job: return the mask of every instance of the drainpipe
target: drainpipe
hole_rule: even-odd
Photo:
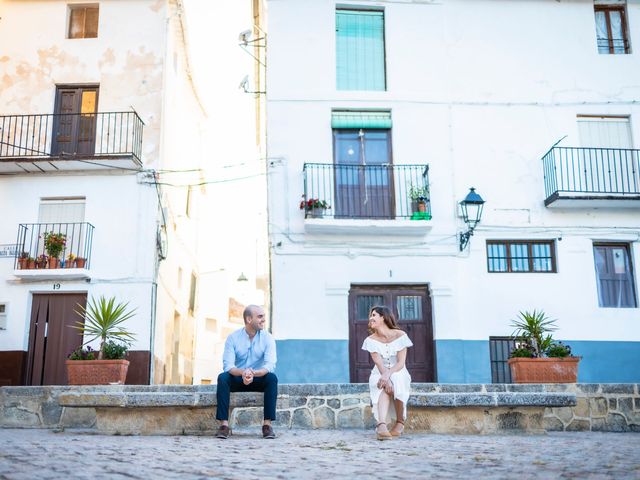
[[[155,360],[154,362],[155,354],[155,336],[157,312],[156,313],[157,305],[157,283],[155,280],[151,282],[151,301],[150,310],[151,314],[150,337],[150,359],[149,382],[150,385],[154,384],[155,368]]]

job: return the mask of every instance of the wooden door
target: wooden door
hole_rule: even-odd
[[[67,385],[67,378],[65,361],[69,353],[78,348],[82,343],[82,335],[71,325],[76,325],[76,321],[82,321],[82,317],[76,313],[79,304],[86,307],[87,293],[73,293],[69,294],[34,294],[33,298],[29,336],[29,343],[26,385]]]
[[[52,155],[69,154],[77,154],[92,155],[95,151],[96,128],[98,96],[98,87],[57,86],[52,146]]]
[[[361,349],[363,341],[368,335],[368,315],[371,307],[382,305],[390,307],[395,315],[401,329],[407,333],[414,345],[408,349],[406,365],[414,382],[435,382],[435,352],[432,323],[431,300],[427,286],[378,285],[374,286],[353,285],[349,293],[349,338],[350,360],[350,378],[352,383],[367,383],[372,367],[374,366],[369,353]]]
[[[335,218],[394,218],[395,208],[393,169],[391,157],[391,150],[390,131],[386,129],[370,130],[339,129],[334,131],[335,181]]]

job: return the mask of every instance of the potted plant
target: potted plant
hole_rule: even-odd
[[[66,257],[65,264],[65,268],[75,268],[76,256],[72,253],[71,253]]]
[[[514,383],[575,383],[577,379],[577,373],[580,357],[572,356],[570,346],[554,340],[550,332],[556,330],[555,323],[556,321],[548,318],[543,311],[521,312],[519,318],[513,321],[511,326],[516,327],[512,337],[516,342],[516,347],[511,352],[508,362]]]
[[[33,259],[35,258],[29,256],[26,260],[26,268],[29,269],[35,269],[36,267],[36,259]]]
[[[47,253],[49,257],[49,268],[58,268],[59,264],[59,257],[63,250],[66,244],[66,235],[61,233],[45,232],[44,235],[44,246]]]
[[[86,260],[86,258],[82,257],[76,257],[75,260],[75,267],[78,268],[85,268]]]
[[[429,200],[429,185],[417,186],[412,185],[411,183],[408,194],[412,204],[412,213],[411,220],[431,220],[431,214],[427,210],[427,204]]]
[[[39,255],[35,260],[35,268],[39,269],[43,269],[46,268],[48,261],[48,257],[44,254]]]
[[[329,204],[325,200],[321,200],[317,198],[312,198],[305,200],[304,194],[300,203],[300,210],[305,210],[305,216],[319,218],[323,217],[325,210],[331,208]]]
[[[68,378],[68,384],[76,385],[124,384],[129,364],[125,357],[129,346],[134,339],[134,335],[123,327],[123,323],[134,316],[135,310],[128,310],[128,303],[120,302],[116,303],[115,297],[107,298],[101,295],[98,301],[94,298],[90,299],[86,308],[79,304],[80,310],[76,312],[85,318],[84,322],[79,321],[73,328],[77,329],[88,338],[80,348],[70,354],[66,362]],[[98,338],[100,342],[100,347],[98,351],[92,351],[90,347],[82,348]]]
[[[18,258],[18,263],[19,269],[27,269],[28,265],[29,253],[25,251],[24,251],[22,252],[21,252]]]
[[[426,204],[429,199],[429,189],[428,185],[419,186],[415,186],[411,183],[409,190],[409,196],[412,202],[412,206],[415,211],[422,212],[426,212]]]

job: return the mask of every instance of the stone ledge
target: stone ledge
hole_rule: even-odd
[[[524,431],[528,432],[589,430],[594,431],[640,431],[640,384],[539,384],[535,385],[493,384],[436,384],[414,383],[409,401],[407,431],[483,434],[510,431]],[[123,434],[215,434],[216,385],[168,385],[135,386],[80,386],[0,387],[0,428],[89,428],[102,433]],[[279,386],[276,428],[372,428],[375,424],[371,409],[368,384],[287,384]],[[230,422],[236,427],[255,427],[261,425],[263,410],[261,393],[238,393],[231,396]]]
[[[148,407],[187,407],[200,408],[213,407],[217,405],[215,392],[130,391],[124,387],[119,386],[117,393],[100,388],[95,391],[67,392],[58,395],[58,404],[67,407],[102,407],[125,408]],[[408,402],[409,407],[503,407],[508,406],[563,407],[576,405],[576,395],[572,393],[535,392],[506,392],[476,393],[456,392],[452,393],[420,392],[411,395]],[[349,388],[349,392],[339,389],[318,388],[314,389],[300,388],[284,389],[290,393],[279,393],[279,402],[290,403],[292,398],[301,397],[340,397],[346,395],[366,395],[369,388]],[[262,393],[236,393],[231,396],[231,408],[260,406],[262,402]]]
[[[417,393],[410,396],[407,406],[422,407],[525,407],[531,406],[540,407],[554,407],[575,406],[577,401],[575,393],[552,393],[546,392],[540,393],[518,392],[502,392],[498,393]]]

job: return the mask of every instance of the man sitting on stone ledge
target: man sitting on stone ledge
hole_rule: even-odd
[[[226,341],[223,356],[223,366],[224,372],[218,376],[217,387],[217,406],[216,419],[221,422],[216,436],[223,439],[228,438],[231,433],[228,423],[230,392],[264,392],[264,420],[262,428],[263,438],[272,439],[276,437],[270,423],[276,418],[277,378],[273,372],[276,364],[276,349],[275,342],[271,334],[264,330],[265,322],[265,313],[263,308],[255,305],[248,305],[243,312],[245,326],[229,335]]]

